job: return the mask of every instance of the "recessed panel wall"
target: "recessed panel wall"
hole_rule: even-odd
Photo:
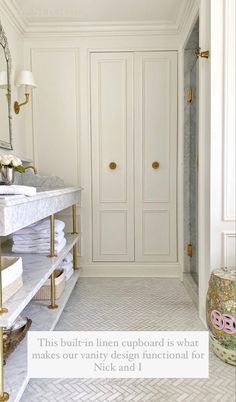
[[[38,49],[32,51],[32,68],[38,85],[33,94],[33,131],[35,162],[40,174],[48,174],[60,176],[64,180],[67,185],[78,185],[78,179],[78,117],[78,91],[77,78],[78,74],[77,61],[77,54],[76,50],[60,49]]]
[[[138,52],[135,57],[136,67],[136,78],[135,85],[136,91],[135,124],[135,239],[136,261],[143,261],[172,262],[177,261],[176,200],[177,143],[177,56],[175,52]]]
[[[133,233],[134,225],[133,202],[133,87],[133,54],[128,53],[95,53],[91,55],[91,128],[92,150],[92,192],[93,214],[93,261],[134,261],[134,237]]]

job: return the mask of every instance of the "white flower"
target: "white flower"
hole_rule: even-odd
[[[8,166],[10,165],[14,167],[17,167],[22,165],[22,161],[17,157],[14,156],[10,154],[8,154],[0,157],[0,164],[4,166]]]
[[[13,157],[12,160],[12,165],[15,167],[21,166],[22,165],[22,161],[17,157]]]
[[[3,155],[1,159],[1,163],[2,165],[7,166],[11,164],[12,160],[12,156],[10,155]]]

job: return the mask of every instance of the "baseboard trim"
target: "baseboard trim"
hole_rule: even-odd
[[[116,264],[99,263],[99,264],[93,263],[95,264],[85,264],[81,266],[82,270],[81,277],[149,277],[172,278],[180,278],[180,268],[179,264]]]

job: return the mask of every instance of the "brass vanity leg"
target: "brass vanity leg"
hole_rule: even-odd
[[[55,251],[55,218],[53,213],[50,217],[50,253],[49,257],[54,257],[56,256]],[[58,308],[58,306],[55,302],[56,298],[55,277],[55,273],[54,271],[51,275],[50,279],[51,283],[51,304],[47,308],[54,309]]]
[[[55,273],[54,271],[51,275],[50,279],[51,281],[51,304],[47,307],[50,309],[54,309],[58,308],[58,306],[55,301],[56,301],[56,296],[55,279]]]
[[[5,392],[4,391],[4,367],[3,369],[4,363],[3,344],[3,327],[0,327],[0,402],[5,401],[7,401],[9,398],[9,394]],[[2,269],[1,250],[1,238],[0,240],[0,314],[6,313],[8,310],[2,306]]]
[[[78,249],[77,242],[73,247],[73,265],[74,271],[77,271],[79,269],[78,266]],[[73,229],[72,234],[78,234],[77,229],[77,224],[76,209],[76,205],[73,205],[72,208],[72,215]]]
[[[55,219],[54,215],[51,215],[50,218],[50,257],[54,257],[56,256],[55,251]]]
[[[4,391],[4,372],[3,368],[4,364],[3,347],[3,329],[4,328],[0,327],[0,402],[9,400],[9,394],[5,392]]]
[[[0,315],[8,312],[8,309],[3,307],[3,303],[2,301],[3,297],[2,284],[2,265],[1,248],[1,238],[0,240]]]

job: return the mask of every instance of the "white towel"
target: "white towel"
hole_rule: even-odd
[[[42,246],[50,244],[50,237],[49,235],[42,237],[41,238],[40,234],[35,236],[27,235],[13,235],[13,241],[15,245],[38,246],[42,245]],[[54,240],[55,244],[60,243],[64,238],[64,232],[63,232],[59,234],[56,234]]]
[[[65,280],[68,281],[70,279],[74,272],[73,268],[71,268],[71,270],[66,273],[65,276]]]
[[[62,267],[66,265],[72,261],[73,261],[73,257],[72,253],[68,253],[66,257],[63,259],[62,263]]]
[[[65,274],[65,277],[67,281],[72,275],[74,271],[73,268],[73,263],[72,261],[66,264],[63,264],[63,261],[61,265],[60,263],[60,268],[64,270]]]
[[[38,234],[40,231],[40,235],[49,234],[50,232],[50,221],[49,219],[45,219],[40,221],[26,227],[15,232],[15,234]],[[65,223],[62,221],[55,219],[55,234],[60,233],[64,230],[65,226]]]
[[[0,185],[0,194],[3,195],[21,195],[32,196],[36,194],[37,192],[36,188],[34,187],[19,185]]]
[[[46,254],[46,255],[50,253],[50,244],[35,246],[17,245],[13,244],[12,251],[12,252],[17,253],[23,253],[42,254]],[[66,240],[65,238],[59,243],[55,244],[55,253],[57,254],[63,249],[66,244]]]

